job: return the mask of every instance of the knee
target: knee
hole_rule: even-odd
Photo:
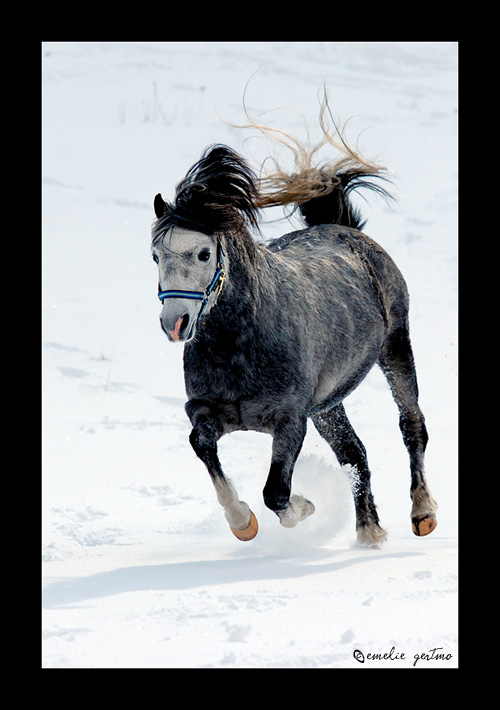
[[[190,433],[189,440],[193,449],[198,456],[202,457],[203,453],[216,449],[217,443],[217,438],[215,430],[210,424],[206,423],[202,426],[195,426]]]

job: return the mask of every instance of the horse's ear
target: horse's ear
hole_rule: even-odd
[[[154,208],[156,216],[159,218],[165,215],[169,211],[167,203],[163,199],[159,192],[154,199]]]

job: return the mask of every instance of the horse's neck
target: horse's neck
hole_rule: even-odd
[[[255,297],[255,290],[258,286],[259,274],[259,267],[261,267],[263,258],[262,249],[254,240],[248,232],[243,233],[227,237],[225,247],[229,263],[228,266],[228,291],[234,294],[235,298]]]

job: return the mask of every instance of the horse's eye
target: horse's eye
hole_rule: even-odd
[[[156,254],[152,254],[153,261],[156,263],[160,262],[159,261],[158,256]]]
[[[198,255],[198,259],[205,262],[209,260],[211,255],[210,250],[208,249],[203,249]]]

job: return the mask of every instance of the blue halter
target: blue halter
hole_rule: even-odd
[[[184,298],[190,300],[198,300],[202,301],[202,306],[198,316],[198,320],[202,315],[206,307],[209,297],[215,289],[218,289],[217,298],[223,289],[226,278],[226,274],[222,264],[222,257],[223,251],[219,242],[218,247],[218,259],[216,272],[210,284],[204,292],[177,290],[173,290],[161,291],[159,288],[158,297],[161,302],[168,298]]]

